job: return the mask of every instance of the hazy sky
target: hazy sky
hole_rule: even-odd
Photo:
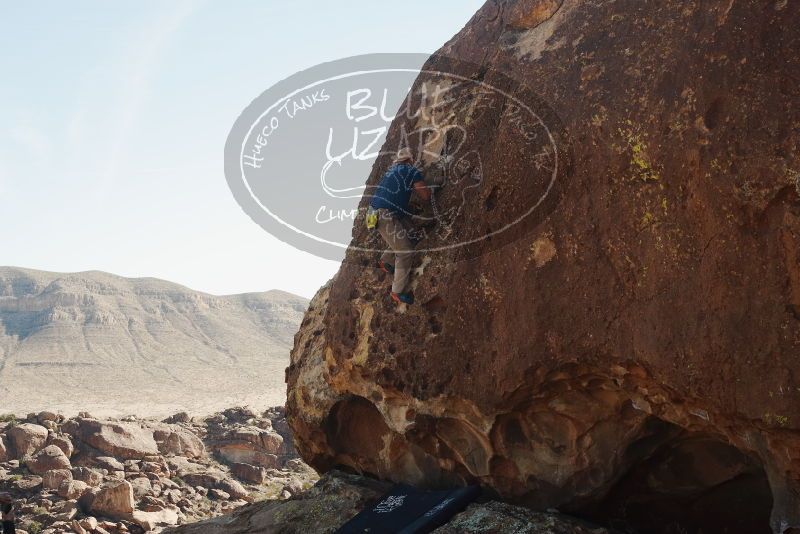
[[[336,271],[338,264],[303,253],[271,237],[244,214],[228,189],[222,170],[224,141],[235,119],[249,102],[275,82],[320,62],[371,52],[433,52],[461,28],[484,0],[322,1],[293,2],[270,0],[13,2],[0,0],[0,264],[66,272],[97,269],[127,276],[155,276],[219,295],[279,288],[309,297]]]

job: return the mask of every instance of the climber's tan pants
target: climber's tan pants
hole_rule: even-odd
[[[409,237],[413,228],[409,220],[393,214],[388,209],[378,209],[379,218],[377,228],[389,248],[382,254],[381,261],[392,264],[395,269],[392,287],[392,293],[404,293],[408,287],[415,253],[413,249],[413,245]]]

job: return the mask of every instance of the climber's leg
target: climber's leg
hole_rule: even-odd
[[[387,261],[394,264],[394,277],[392,287],[392,293],[403,294],[407,289],[414,257],[414,251],[408,233],[410,224],[387,211],[382,209],[378,225],[378,229],[380,234],[389,247],[394,256],[394,261]],[[384,253],[384,262],[388,256]]]
[[[394,257],[395,255],[393,250],[389,247],[382,255],[378,263],[378,266],[385,271],[390,274],[394,274]]]

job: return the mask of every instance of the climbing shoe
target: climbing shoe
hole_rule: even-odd
[[[397,293],[391,292],[391,298],[398,304],[406,304],[410,305],[414,303],[414,299],[413,294],[409,293]]]
[[[395,270],[393,265],[379,260],[378,264],[379,268],[388,273],[393,275]]]

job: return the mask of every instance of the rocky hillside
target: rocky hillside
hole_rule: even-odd
[[[554,508],[629,532],[781,532],[800,527],[800,99],[800,2],[781,0],[623,0],[603,2],[572,0],[489,0],[459,34],[430,59],[407,100],[411,108],[429,106],[425,113],[399,115],[389,132],[385,153],[390,154],[404,136],[424,145],[423,170],[466,153],[482,164],[479,175],[466,159],[439,197],[440,210],[466,214],[420,241],[414,306],[397,308],[388,300],[389,280],[374,265],[378,258],[358,251],[377,247],[375,235],[356,223],[353,244],[334,281],[314,298],[296,340],[289,370],[288,416],[302,457],[322,471],[340,465],[388,479],[432,486],[479,482],[508,500],[541,510]],[[390,161],[380,157],[367,184],[374,185]],[[423,99],[437,85],[449,92],[437,104]],[[460,84],[448,83],[436,70],[458,73]]]
[[[244,404],[263,407],[284,403],[284,371],[292,339],[307,303],[306,299],[278,291],[217,297],[157,279],[128,279],[101,272],[61,274],[14,268],[0,268],[0,412],[26,413],[31,410],[55,409],[72,415],[83,409],[101,415],[147,414],[159,417],[181,409],[195,413],[211,413],[229,405]]]
[[[120,420],[96,419],[84,413],[69,420],[48,411],[30,415],[23,420],[10,419],[0,423],[0,493],[7,492],[15,503],[19,527],[30,534],[89,533],[99,534],[158,531],[165,526],[195,521],[229,512],[250,502],[268,499],[285,499],[306,489],[317,479],[316,473],[296,457],[281,407],[257,414],[246,408],[235,408],[201,419],[194,419],[183,412],[162,422],[131,417]]]

